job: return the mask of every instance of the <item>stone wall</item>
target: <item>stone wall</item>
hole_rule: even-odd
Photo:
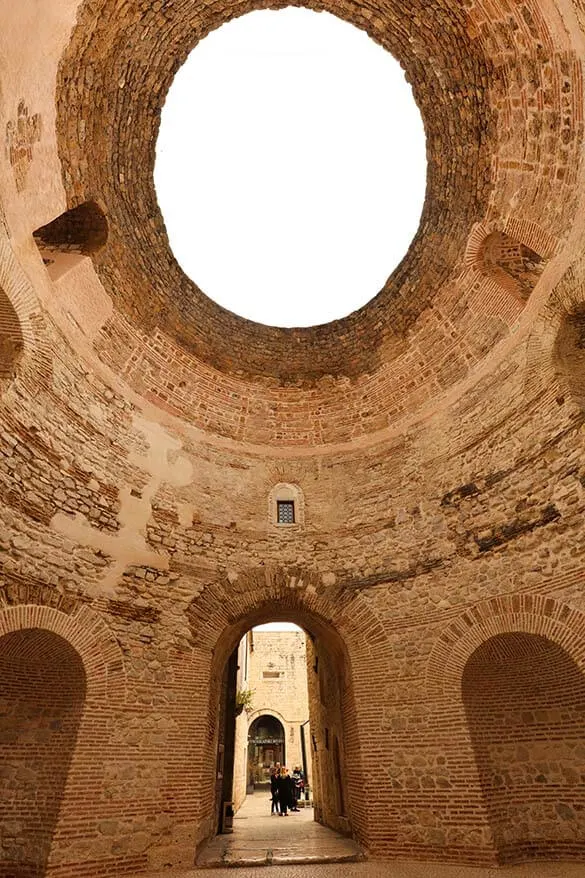
[[[242,709],[239,713],[236,708],[234,748],[234,766],[232,796],[235,811],[239,810],[245,799],[249,782],[248,771],[248,731],[249,723],[247,710]],[[249,645],[250,631],[242,639],[238,645],[237,662],[236,692],[249,692],[249,662],[250,656]]]
[[[422,227],[409,255],[377,299],[347,322],[296,334],[245,323],[220,310],[181,277],[168,250],[149,177],[157,115],[174,70],[199,36],[245,7],[96,2],[21,0],[0,12],[3,91],[0,112],[7,148],[0,153],[0,517],[0,660],[14,681],[2,713],[2,748],[9,748],[1,793],[6,805],[0,871],[18,855],[21,870],[65,878],[190,867],[198,845],[216,830],[222,682],[229,657],[246,631],[263,621],[293,620],[310,634],[309,675],[318,816],[327,823],[354,834],[371,856],[482,863],[538,858],[583,858],[582,796],[585,501],[582,313],[584,308],[582,121],[583,9],[564,0],[525,3],[341,4],[338,10],[402,57],[426,118],[431,176]],[[32,234],[76,205],[96,198],[108,222],[108,242],[57,276],[45,263]],[[29,778],[43,801],[46,755],[62,739],[59,814],[47,803],[37,821],[21,819]],[[273,488],[284,483],[298,488],[304,515],[293,527],[277,527],[270,513]],[[67,655],[67,682],[57,694],[55,657]],[[34,716],[41,692],[50,727]],[[542,738],[554,735],[556,758]],[[33,832],[39,860],[30,859]]]
[[[443,414],[397,443],[319,463],[319,473],[306,459],[288,460],[276,470],[269,460],[240,456],[238,469],[229,466],[228,452],[173,438],[173,431],[132,415],[130,405],[80,371],[62,349],[50,394],[31,396],[18,377],[4,395],[3,462],[2,557],[6,595],[10,606],[57,606],[62,600],[92,607],[119,642],[128,689],[128,712],[104,729],[103,752],[112,751],[104,782],[109,798],[92,802],[92,843],[69,842],[65,808],[52,859],[71,867],[90,843],[95,859],[140,867],[191,864],[197,842],[217,825],[213,809],[216,729],[211,655],[230,629],[233,645],[254,622],[284,616],[325,637],[320,656],[328,656],[332,628],[345,643],[355,708],[347,707],[341,741],[350,825],[373,854],[490,861],[496,854],[469,725],[461,697],[462,666],[452,694],[440,698],[428,681],[438,643],[451,626],[467,630],[466,612],[480,613],[502,594],[534,599],[528,611],[542,635],[564,642],[549,626],[547,598],[574,615],[582,611],[581,520],[584,505],[580,458],[581,417],[562,383],[528,400],[520,359],[484,381],[449,418]],[[266,517],[268,487],[285,478],[302,483],[306,498],[306,522],[303,530],[272,531]],[[515,631],[525,613],[512,603],[497,610],[505,626]],[[339,719],[314,730],[317,748],[327,750],[324,729],[339,730]],[[140,814],[131,817],[132,797],[140,795]],[[146,496],[150,510],[145,531],[142,524]],[[215,653],[225,662],[230,651],[227,644]],[[103,413],[99,432],[89,415]],[[322,791],[321,800],[335,802],[335,792]],[[382,811],[389,813],[388,824],[373,817]],[[302,554],[313,559],[310,566],[297,563]],[[139,841],[147,852],[130,853]],[[182,467],[185,486],[175,485]],[[444,659],[433,676],[445,674]],[[533,436],[547,437],[536,448]],[[332,523],[324,541],[327,515]]]
[[[308,641],[307,668],[311,725],[311,734],[307,742],[311,756],[311,770],[310,779],[315,812],[315,819],[345,834],[356,832],[359,824],[358,810],[361,804],[355,788],[354,795],[355,818],[348,799],[348,786],[354,772],[358,778],[364,765],[346,766],[345,748],[358,759],[358,748],[350,746],[349,735],[351,727],[351,707],[343,704],[344,672],[348,671],[339,662],[340,656],[334,658],[317,643]]]

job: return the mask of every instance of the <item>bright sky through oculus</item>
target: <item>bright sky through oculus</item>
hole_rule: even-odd
[[[186,274],[213,300],[235,313],[270,326],[305,326],[328,322],[357,310],[377,294],[404,255],[417,230],[425,194],[426,165],[424,132],[421,117],[398,62],[363,32],[328,13],[292,8],[277,11],[254,11],[224,25],[200,41],[176,76],[163,109],[154,180],[173,252]]]

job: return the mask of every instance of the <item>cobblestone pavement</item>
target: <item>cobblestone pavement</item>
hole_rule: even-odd
[[[355,842],[315,822],[312,808],[302,809],[285,817],[270,814],[270,797],[267,790],[248,796],[234,819],[234,830],[232,834],[218,835],[198,856],[198,866],[247,866],[303,862],[314,863],[327,861],[338,862],[359,858],[362,854]]]

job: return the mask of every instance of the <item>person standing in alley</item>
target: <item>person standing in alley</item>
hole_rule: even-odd
[[[299,811],[298,803],[302,794],[304,786],[304,775],[300,767],[301,766],[296,766],[293,772],[292,778],[293,782],[293,807],[290,809],[294,811]]]
[[[280,763],[276,763],[276,765],[271,769],[270,776],[271,800],[271,815],[275,814],[279,814],[279,804],[278,781],[280,774]]]
[[[288,816],[288,809],[292,809],[293,805],[293,785],[294,783],[286,767],[282,767],[277,781],[278,793],[278,797],[281,816]]]

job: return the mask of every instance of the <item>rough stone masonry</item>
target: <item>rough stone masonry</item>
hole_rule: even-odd
[[[231,17],[283,1],[21,0],[0,8],[1,104],[0,255],[0,874],[70,878],[186,869],[218,825],[218,755],[226,753],[231,656],[250,627],[269,620],[295,621],[309,633],[309,695],[317,814],[324,823],[352,834],[371,859],[406,858],[485,865],[536,859],[585,860],[585,458],[585,310],[583,118],[584,4],[579,0],[342,0],[305,3],[314,10],[330,10],[368,33],[401,60],[424,119],[428,148],[428,193],[418,233],[406,257],[375,299],[345,320],[291,331],[249,323],[220,308],[182,274],[171,253],[153,189],[154,146],[161,107],[175,71],[200,39]],[[278,524],[278,500],[296,503],[295,523]]]

